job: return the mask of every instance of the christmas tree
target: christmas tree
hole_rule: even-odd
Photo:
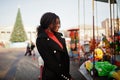
[[[10,41],[13,42],[23,42],[27,40],[27,36],[25,31],[24,28],[22,21],[21,13],[20,12],[20,8],[18,8],[18,11],[15,24],[11,35]]]

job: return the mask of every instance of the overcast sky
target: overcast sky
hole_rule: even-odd
[[[85,24],[92,25],[92,0],[79,0],[79,17],[80,21],[78,23],[78,0],[0,0],[0,26],[14,26],[15,21],[18,9],[19,6],[20,8],[21,14],[23,23],[25,27],[35,27],[39,25],[40,19],[42,15],[46,12],[53,12],[57,14],[60,17],[61,21],[61,29],[65,29],[71,27],[77,26],[79,24]],[[109,17],[109,4],[107,3],[99,2],[95,2],[95,8],[94,12],[95,16],[95,25],[101,26],[101,21],[102,21]]]

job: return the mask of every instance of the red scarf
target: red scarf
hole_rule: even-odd
[[[48,31],[49,30],[45,30],[45,31],[50,38],[54,41],[63,49],[63,46],[56,37],[53,33]]]

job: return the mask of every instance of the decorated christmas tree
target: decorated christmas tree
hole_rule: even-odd
[[[24,28],[22,21],[21,13],[20,12],[20,8],[18,8],[18,10],[15,24],[11,35],[10,40],[12,42],[23,42],[27,40],[27,36],[25,31]]]

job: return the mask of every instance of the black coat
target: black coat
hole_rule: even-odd
[[[47,34],[42,30],[39,34],[36,40],[36,44],[38,51],[43,59],[44,63],[43,73],[42,76],[42,80],[66,80],[71,77],[69,73],[69,64],[70,66],[69,58],[65,42],[65,40],[66,39],[62,38],[62,34],[57,32],[58,33],[54,33],[57,38],[61,43],[63,45],[63,49],[54,41],[50,38],[49,38]]]

